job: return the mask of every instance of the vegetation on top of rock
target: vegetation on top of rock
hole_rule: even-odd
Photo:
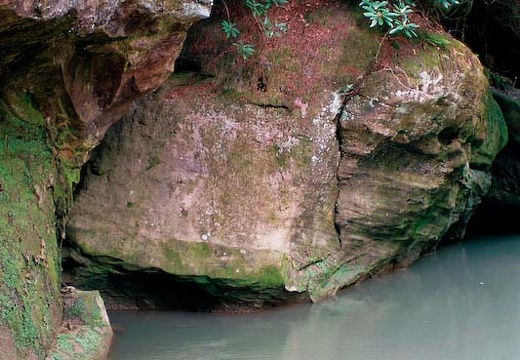
[[[362,0],[358,5],[364,10],[363,15],[370,20],[370,27],[380,27],[386,29],[386,34],[393,35],[403,35],[409,38],[418,36],[416,30],[420,26],[410,20],[409,15],[416,11],[416,4],[409,0],[388,1],[366,0]],[[244,4],[251,12],[260,30],[268,38],[275,36],[280,36],[287,31],[287,23],[272,22],[269,16],[266,15],[267,11],[274,6],[280,7],[288,3],[288,0],[245,0]],[[223,1],[226,12],[227,19],[221,21],[221,27],[227,39],[238,39],[241,33],[236,24],[232,22],[228,7],[225,1]],[[254,54],[254,45],[239,40],[232,43],[236,48],[239,55],[245,60]],[[433,3],[423,4],[428,7],[438,7],[448,10],[453,6],[460,4],[458,0],[433,0]]]
[[[288,0],[245,0],[244,4],[249,9],[250,9],[256,23],[267,38],[271,38],[274,36],[279,36],[287,30],[287,25],[284,23],[280,23],[276,22],[273,24],[270,18],[265,13],[273,6],[282,6],[288,2]],[[223,1],[226,10],[227,20],[222,20],[221,25],[222,29],[226,35],[226,38],[231,38],[236,39],[240,36],[240,31],[231,19],[227,4]],[[238,53],[245,60],[254,54],[254,45],[246,43],[242,41],[237,41],[232,44],[236,47]]]
[[[386,35],[401,35],[407,38],[417,37],[423,39],[423,35],[429,32],[416,31],[432,20],[442,24],[450,34],[470,46],[481,58],[482,63],[493,72],[505,77],[512,87],[518,87],[520,70],[517,60],[519,53],[518,47],[509,45],[520,40],[520,3],[515,0],[500,0],[489,2],[478,2],[467,0],[421,0],[414,2],[410,0],[362,0],[358,5],[368,20],[367,25],[372,28],[379,28]],[[248,0],[243,3],[253,17],[261,32],[268,38],[279,36],[287,32],[289,22],[272,22],[273,14],[267,15],[267,10],[274,10],[273,7],[285,7],[289,0]],[[237,40],[243,33],[231,18],[227,3],[223,2],[226,9],[225,20],[221,20],[221,27],[227,38],[232,40],[237,52],[245,60],[254,55],[258,39]]]

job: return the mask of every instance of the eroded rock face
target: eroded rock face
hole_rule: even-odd
[[[500,111],[488,93],[487,82],[476,57],[454,39],[444,50],[424,43],[414,45],[402,39],[378,49],[378,38],[365,27],[357,25],[352,11],[341,4],[319,6],[308,4],[289,4],[286,9],[273,13],[274,20],[290,22],[286,36],[258,43],[256,56],[247,62],[237,59],[230,44],[218,35],[218,8],[215,21],[202,24],[193,31],[181,60],[201,72],[176,74],[161,90],[135,105],[125,119],[112,130],[98,149],[77,199],[69,226],[69,236],[75,247],[70,258],[79,265],[73,274],[80,285],[88,285],[90,278],[111,282],[115,268],[121,274],[162,270],[206,290],[219,303],[237,302],[251,306],[262,306],[269,297],[225,297],[247,287],[275,299],[289,292],[307,294],[313,300],[321,299],[356,281],[395,264],[407,264],[436,245],[454,224],[460,231],[490,184],[490,163],[505,142],[506,131]],[[244,20],[245,36],[257,31]],[[223,285],[227,291],[211,292],[215,284]],[[115,302],[129,289],[111,295]],[[231,12],[242,17],[239,8]]]
[[[88,1],[0,1],[0,135],[2,142],[0,149],[0,310],[0,341],[3,355],[10,359],[42,359],[53,340],[61,319],[59,243],[63,240],[63,225],[72,202],[73,187],[78,182],[80,168],[88,158],[90,151],[102,138],[107,128],[123,114],[134,99],[158,87],[173,69],[174,61],[181,49],[186,30],[194,21],[209,15],[211,2]]]
[[[79,2],[59,1],[43,3],[39,1],[3,1],[0,5],[0,12],[3,20],[0,26],[0,47],[4,55],[0,71],[0,78],[34,98],[45,115],[51,118],[59,116],[65,117],[73,129],[79,131],[85,146],[89,149],[100,140],[109,126],[120,117],[136,97],[158,87],[173,70],[173,64],[182,46],[186,29],[195,21],[209,16],[212,1],[194,2],[172,1],[165,2],[145,1],[85,1]]]
[[[500,110],[488,92],[486,79],[482,77],[477,59],[454,41],[450,50],[418,55],[395,63],[395,70],[384,69],[367,77],[364,84],[372,84],[361,90],[364,96],[348,99],[341,115],[340,130],[342,157],[338,173],[340,192],[338,202],[336,221],[341,230],[342,247],[353,259],[345,267],[348,271],[366,273],[379,261],[406,264],[416,259],[421,253],[433,249],[443,236],[462,237],[465,225],[491,184],[490,165],[496,153],[505,145],[507,134]],[[395,72],[401,69],[406,76],[399,78]]]

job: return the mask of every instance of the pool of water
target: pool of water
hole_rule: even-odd
[[[114,360],[320,360],[505,360],[520,359],[520,236],[478,237],[446,248],[422,259],[406,270],[368,281],[344,291],[334,298],[320,303],[285,308],[253,314],[234,315],[170,312],[109,313],[116,335],[109,359]]]

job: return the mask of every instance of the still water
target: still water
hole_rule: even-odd
[[[110,313],[112,324],[117,329],[110,360],[322,360],[509,360],[520,359],[520,236],[501,236],[497,237],[478,238],[440,250],[422,259],[407,270],[369,281],[341,292],[336,298],[316,304],[291,307],[256,314],[232,315],[173,312],[149,313]]]

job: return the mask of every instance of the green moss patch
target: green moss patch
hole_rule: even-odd
[[[54,207],[51,187],[54,170],[51,151],[45,142],[44,130],[32,124],[21,121],[8,110],[4,103],[0,101],[0,138],[3,139],[0,149],[0,304],[1,313],[0,321],[12,331],[15,344],[21,357],[31,352],[41,356],[43,350],[50,340],[56,320],[55,315],[59,308],[57,300],[59,271],[55,230]],[[24,113],[20,107],[19,112]]]
[[[472,148],[474,155],[471,160],[472,167],[489,169],[494,158],[502,148],[506,145],[508,138],[508,129],[503,115],[501,109],[490,93],[488,93],[484,102],[485,106],[485,118],[481,120],[485,121],[485,126],[481,127],[484,131],[481,133],[475,133],[472,144]]]
[[[11,330],[15,344],[21,358],[32,352],[42,358],[44,349],[49,345],[59,318],[60,308],[59,293],[60,265],[56,229],[56,212],[64,212],[71,203],[73,185],[77,181],[78,171],[72,171],[57,160],[49,143],[49,133],[42,115],[33,107],[32,100],[28,95],[14,91],[7,96],[9,106],[0,99],[0,298],[0,322]]]
[[[112,336],[112,332],[104,306],[98,291],[89,291],[91,292],[71,290],[73,291],[64,295],[64,308],[63,325],[61,333],[57,336],[55,344],[47,358],[50,360],[81,360],[100,359],[105,357],[108,351]]]

